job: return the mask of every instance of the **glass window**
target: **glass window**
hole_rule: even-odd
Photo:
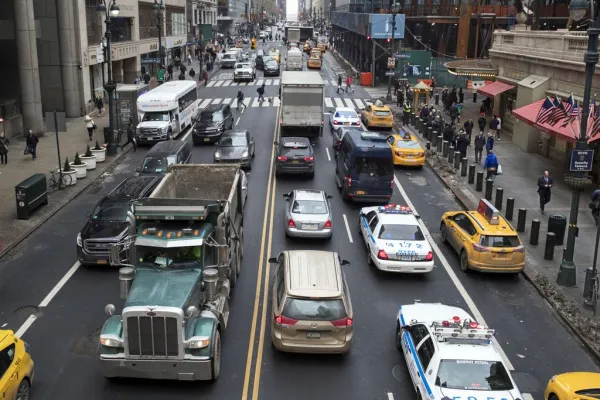
[[[469,219],[470,218],[465,217],[465,218],[460,219],[457,223],[459,227],[470,235],[474,235],[477,232],[473,224]]]
[[[142,168],[142,172],[150,173],[154,173],[156,172],[161,173],[165,172],[169,164],[166,158],[164,157],[157,158],[153,157],[146,157]]]
[[[217,253],[217,251],[214,247],[207,244],[204,244],[204,266],[208,266],[215,265],[218,263],[214,258],[215,253]]]
[[[511,248],[520,246],[521,244],[518,236],[489,236],[485,235],[487,236],[482,236],[481,241],[481,246],[500,248]]]
[[[435,348],[431,338],[428,338],[419,348],[417,352],[420,361],[424,370],[426,370],[435,352]]]
[[[381,111],[377,110],[379,111],[374,111],[374,115],[378,117],[388,117],[392,114],[391,113],[390,111]]]
[[[153,8],[153,4],[138,2],[139,12],[139,29],[140,39],[144,39],[157,38],[158,32],[156,20],[156,16],[155,12]]]
[[[422,324],[418,324],[410,327],[410,331],[413,342],[416,347],[428,334],[429,334],[425,326],[421,325]]]
[[[219,141],[218,146],[223,147],[240,147],[247,146],[247,141],[245,136],[227,136],[225,137],[224,137]]]
[[[128,203],[106,202],[101,202],[96,208],[93,212],[91,219],[94,221],[125,221],[127,217],[127,211],[129,211],[130,207]]]
[[[196,88],[192,88],[192,90],[180,98],[179,103],[179,112],[181,112],[187,108],[194,103],[197,99],[197,92]]]
[[[369,226],[372,232],[373,231],[374,231],[377,226],[377,225],[379,221],[377,216],[376,216],[369,222]]]
[[[339,299],[331,300],[309,299],[288,298],[283,309],[283,313],[286,317],[298,320],[325,321],[334,321],[347,317],[343,301]]]
[[[380,227],[379,239],[390,240],[418,241],[424,241],[425,239],[423,233],[418,225],[413,225],[385,224]]]
[[[15,353],[15,345],[16,344],[12,343],[0,351],[0,378],[2,378],[7,371],[11,365],[14,359]]]
[[[294,200],[292,208],[292,213],[303,214],[327,214],[327,207],[325,201],[305,200]]]
[[[223,116],[220,112],[203,111],[200,115],[200,120],[203,121],[207,121],[220,122],[224,120]]]
[[[144,114],[142,121],[163,122],[170,122],[170,116],[169,112],[148,112]]]
[[[347,110],[349,111],[343,110],[345,111],[337,111],[334,116],[334,118],[358,118],[358,116],[355,111],[353,111]]]
[[[179,7],[166,5],[165,15],[167,36],[174,36],[185,35],[187,32],[187,23],[185,17],[185,7]]]
[[[285,293],[284,268],[285,268],[283,263],[278,264],[277,277],[277,303],[279,307],[282,303],[283,298]]]
[[[393,172],[393,166],[391,158],[390,159],[384,158],[363,158],[365,157],[356,159],[355,168],[356,174],[374,174],[377,176],[382,177],[391,175]]]
[[[579,390],[574,393],[580,396],[586,396],[594,398],[600,398],[600,388],[588,388],[590,389]]]
[[[162,248],[142,246],[136,246],[139,265],[159,269],[175,269],[198,268],[202,267],[202,246],[166,248]],[[165,235],[167,232],[163,232]]]
[[[102,34],[103,20],[101,13],[97,12],[96,9],[98,2],[97,0],[85,0],[86,10],[86,20],[87,28],[88,44],[89,46],[96,45],[100,44],[103,36]]]
[[[463,390],[500,391],[512,390],[513,386],[510,378],[503,364],[497,361],[450,360],[442,360],[439,365],[438,374],[436,378],[436,386],[452,389]]]
[[[131,18],[121,17],[111,17],[111,35],[112,33],[111,41],[115,42],[132,41],[132,31],[131,33],[132,20]]]
[[[402,149],[415,149],[417,150],[422,149],[419,143],[413,140],[400,140],[396,142],[396,147]]]

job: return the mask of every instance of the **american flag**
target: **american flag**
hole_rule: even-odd
[[[565,108],[561,99],[557,97],[555,97],[553,102],[554,106],[555,106],[554,111],[550,119],[549,124],[553,126],[557,124],[560,121],[568,117],[568,114]]]
[[[589,135],[590,137],[594,137],[600,130],[600,107],[598,107],[595,97],[592,103],[592,104],[593,107],[590,113],[591,117],[591,128],[589,131]]]
[[[571,94],[567,100],[565,105],[564,106],[565,110],[569,116],[570,114],[571,116],[571,112],[574,107],[575,107],[576,101],[573,97],[573,94]]]
[[[553,115],[555,108],[556,108],[550,97],[547,97],[543,103],[539,111],[535,121],[536,124],[543,124],[548,122]]]
[[[578,117],[579,113],[579,108],[577,100],[574,100],[571,95],[565,106],[565,111],[566,109],[568,113],[568,117],[565,120],[561,127],[565,127],[570,123],[571,123]]]

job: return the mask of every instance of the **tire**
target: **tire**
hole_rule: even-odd
[[[27,379],[23,379],[19,385],[17,392],[17,394],[15,400],[29,400],[30,396],[30,384],[28,380]]]
[[[240,250],[240,258],[242,261],[244,256],[243,239],[243,227],[242,225],[239,229],[239,233],[238,235],[240,239],[239,238],[240,247],[239,252]],[[242,270],[240,269],[242,268],[238,268],[238,271]],[[239,272],[238,273],[239,275]]]
[[[466,273],[470,272],[470,269],[468,263],[468,256],[466,251],[464,250],[462,250],[460,254],[460,266],[461,270]]]
[[[310,179],[314,179],[315,175],[314,170],[312,173],[311,171],[308,175],[309,180]]]
[[[446,244],[448,243],[447,234],[447,229],[445,224],[441,224],[440,229],[440,233],[441,239],[444,244]]]
[[[214,382],[218,379],[220,374],[221,352],[221,342],[220,331],[218,328],[215,333],[214,342],[214,350],[212,359],[211,377],[211,381]]]
[[[350,199],[350,197],[347,192],[346,188],[342,187],[342,199],[345,201],[349,201]]]
[[[370,250],[370,247],[367,246],[367,263],[370,267],[371,266],[374,264],[373,261]]]
[[[399,323],[397,323],[396,330],[395,340],[396,346],[398,350],[402,350],[401,341],[401,328]]]

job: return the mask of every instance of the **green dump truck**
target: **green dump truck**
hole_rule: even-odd
[[[134,201],[129,216],[131,229],[129,241],[111,246],[111,262],[121,266],[119,272],[120,294],[125,303],[120,315],[115,315],[116,307],[109,303],[104,310],[109,316],[100,333],[99,354],[101,370],[106,378],[135,378],[185,380],[215,380],[219,377],[221,356],[221,336],[227,327],[230,291],[235,285],[240,272],[243,254],[242,180],[238,165],[172,165],[150,197]]]

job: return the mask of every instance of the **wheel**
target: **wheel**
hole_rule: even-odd
[[[315,173],[313,172],[315,171],[311,172],[308,174],[308,178],[310,179],[314,179]]]
[[[361,226],[362,222],[361,219],[362,219],[359,215],[357,226],[357,230],[359,234],[363,233],[361,231]]]
[[[448,243],[447,234],[447,229],[445,224],[442,224],[440,227],[440,233],[441,239],[444,244],[446,244]]]
[[[549,398],[547,399],[550,400],[559,400],[559,398],[554,394],[550,394]]]
[[[243,238],[243,226],[241,226],[239,232],[238,237],[239,235],[240,250],[239,248],[240,256],[240,260],[243,260],[244,255]],[[238,268],[238,275],[241,269],[241,263],[240,266]]]
[[[217,329],[215,333],[214,342],[214,351],[212,359],[212,363],[211,380],[213,382],[217,380],[220,374],[221,350],[221,346],[220,331]]]
[[[401,328],[399,323],[398,322],[396,328],[396,332],[395,339],[396,347],[400,350],[402,349],[401,342]]]
[[[460,254],[460,265],[461,269],[465,272],[469,272],[470,268],[469,267],[468,260],[468,256],[466,251],[464,250],[462,250]]]
[[[247,165],[246,170],[250,171],[252,169],[252,165],[251,162]]]
[[[347,192],[346,188],[342,188],[342,199],[345,201],[349,201],[350,199],[350,197]]]
[[[367,264],[370,266],[374,265],[373,264],[373,260],[371,254],[370,248],[368,246],[367,249]]]
[[[30,385],[28,380],[24,379],[23,380],[19,385],[16,397],[16,400],[28,400],[30,397]]]

